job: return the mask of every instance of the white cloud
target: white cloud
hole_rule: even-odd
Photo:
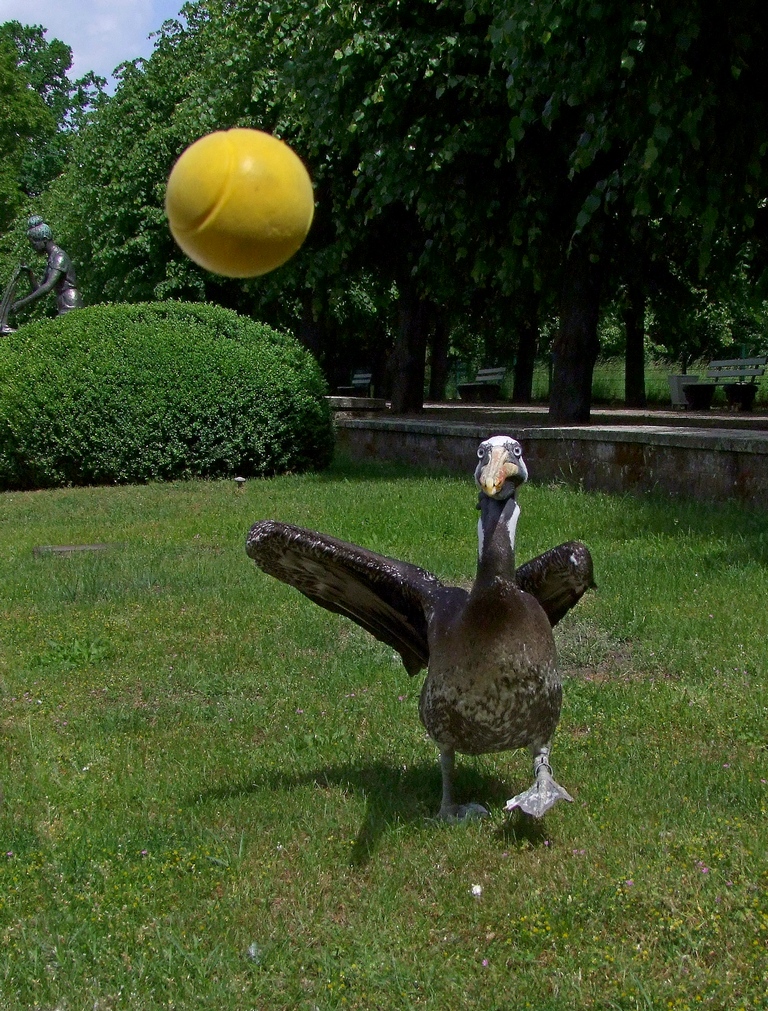
[[[48,31],[46,37],[49,41],[56,37],[70,46],[73,52],[73,67],[68,74],[73,80],[91,70],[109,79],[115,67],[124,61],[151,54],[154,42],[147,37],[158,29],[165,20],[176,16],[184,0],[0,0],[0,23],[11,20],[17,20],[24,24],[42,24]]]

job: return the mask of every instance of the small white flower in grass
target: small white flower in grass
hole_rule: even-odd
[[[477,898],[481,897],[483,892],[483,887],[479,884],[473,884],[470,891],[473,896]]]

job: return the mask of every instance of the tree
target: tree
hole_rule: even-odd
[[[48,203],[64,225],[83,270],[83,283],[88,296],[117,301],[133,301],[167,297],[214,300],[230,308],[245,309],[250,300],[242,284],[211,275],[192,264],[173,243],[164,214],[165,183],[172,166],[185,147],[211,130],[254,124],[268,130],[280,130],[272,111],[272,76],[258,16],[265,13],[265,5],[255,3],[253,14],[230,19],[223,12],[224,5],[199,3],[185,7],[186,25],[171,20],[162,26],[151,58],[121,65],[116,93],[96,109],[74,139],[74,157],[63,179],[53,188]]]
[[[547,0],[532,5],[528,0],[467,0],[467,17],[492,16],[489,36],[495,58],[506,73],[510,108],[509,145],[526,192],[535,198],[535,215],[548,231],[547,241],[560,249],[556,259],[563,272],[560,335],[555,346],[555,375],[551,411],[558,420],[587,420],[595,347],[595,305],[582,301],[596,299],[618,251],[628,248],[637,225],[649,220],[687,222],[689,237],[695,230],[699,272],[707,268],[716,237],[726,229],[745,236],[754,229],[765,188],[768,133],[766,20],[758,0],[740,0],[727,6],[701,0],[685,5],[638,0],[613,6],[593,0]],[[546,194],[530,167],[548,165]]]
[[[70,47],[58,39],[46,40],[46,29],[39,25],[33,26],[23,25],[17,21],[10,21],[0,25],[0,39],[12,45],[16,51],[18,65],[26,77],[29,85],[41,98],[50,112],[54,127],[36,135],[26,146],[21,164],[20,183],[23,192],[30,197],[39,196],[56,176],[62,172],[70,154],[73,135],[91,109],[103,101],[106,81],[90,72],[73,83],[66,75],[72,64],[72,52]]]
[[[19,65],[16,51],[10,43],[0,37],[0,231],[6,230],[24,199],[21,183],[21,168],[28,143],[34,139],[48,136],[54,129],[53,119],[44,102],[32,88],[23,70]]]
[[[445,360],[441,332],[466,311],[507,320],[509,358],[518,350],[517,398],[529,397],[537,312],[559,305],[560,328],[554,344],[553,419],[588,421],[600,302],[624,286],[638,306],[650,273],[631,279],[627,261],[666,263],[674,246],[674,270],[690,284],[695,274],[751,240],[757,248],[765,177],[759,151],[768,142],[761,60],[765,31],[755,0],[711,12],[705,0],[679,6],[632,0],[614,10],[597,0],[375,0],[364,5],[348,0],[200,0],[185,7],[186,24],[166,22],[150,60],[124,65],[116,94],[94,113],[76,141],[76,163],[45,197],[69,229],[86,287],[109,299],[176,297],[212,299],[301,332],[340,364],[348,346],[343,329],[370,320],[375,348],[395,340],[393,399],[405,409],[418,409],[423,393],[425,348],[431,344],[434,364]],[[210,276],[186,260],[170,240],[163,212],[164,184],[173,162],[187,144],[209,130],[244,125],[271,130],[291,143],[312,169],[317,195],[316,221],[301,253],[274,275],[243,283]],[[635,308],[632,346],[638,363],[638,316]],[[748,38],[744,28],[753,14],[758,22]]]
[[[315,334],[328,328],[321,315],[339,322],[349,309],[351,285],[377,289],[370,303],[383,307],[393,289],[399,295],[399,321],[388,321],[385,331],[398,334],[403,366],[396,370],[395,402],[416,410],[422,401],[424,348],[436,316],[434,304],[458,308],[468,285],[490,279],[494,270],[479,256],[494,245],[493,230],[504,233],[506,186],[486,190],[505,131],[492,109],[505,101],[503,83],[488,75],[483,28],[461,34],[463,0],[439,3],[422,0],[405,10],[391,1],[375,4],[363,12],[350,3],[278,3],[194,3],[184,8],[187,24],[166,23],[149,61],[124,66],[115,96],[99,110],[78,139],[76,163],[50,197],[70,227],[80,260],[88,265],[83,282],[106,298],[205,297],[239,308],[257,304],[262,315],[293,313],[293,328]],[[284,136],[311,165],[318,197],[316,219],[302,254],[275,275],[244,284],[206,275],[177,252],[167,232],[162,206],[165,180],[173,162],[186,145],[207,131],[238,125],[258,126]]]
[[[365,263],[367,270],[398,289],[400,300],[398,335],[393,355],[392,410],[420,410],[423,401],[424,357],[431,329],[435,336],[432,355],[440,340],[436,330],[465,308],[470,291],[485,285],[491,300],[501,279],[514,290],[522,273],[509,230],[509,204],[514,198],[514,180],[501,162],[506,135],[504,80],[491,72],[485,24],[465,25],[463,0],[419,0],[408,4],[383,0],[363,6],[349,2],[305,6],[301,30],[286,41],[286,74],[295,93],[301,94],[305,113],[298,119],[302,146],[316,170],[319,204],[332,219],[331,258],[338,277],[344,279],[351,264]]]
[[[628,275],[622,298],[622,316],[625,328],[626,338],[625,365],[625,403],[627,407],[643,408],[647,405],[645,386],[645,319],[646,287],[639,271],[634,271]]]

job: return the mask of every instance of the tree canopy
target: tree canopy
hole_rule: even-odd
[[[669,260],[677,252],[668,237],[683,238],[676,265],[677,272],[691,269],[690,247],[698,249],[694,276],[709,266],[714,245],[726,237],[733,250],[753,232],[764,207],[768,134],[766,21],[760,4],[747,0],[724,6],[704,0],[682,5],[669,2],[632,2],[619,5],[585,0],[527,3],[516,0],[467,0],[467,17],[491,15],[489,37],[493,57],[506,72],[510,111],[508,149],[516,160],[547,167],[548,193],[537,192],[534,214],[545,223],[540,234],[559,234],[557,268],[563,270],[563,301],[576,290],[576,325],[570,330],[561,304],[561,331],[556,347],[554,398],[565,403],[564,418],[585,421],[596,344],[593,335],[602,287],[622,280],[638,259]],[[567,403],[566,389],[576,386],[580,403]]]
[[[35,92],[19,63],[17,51],[12,44],[0,35],[0,229],[7,229],[24,200],[24,193],[22,185],[22,165],[30,143],[50,136],[54,129],[54,121],[42,98]]]
[[[591,0],[390,0],[197,0],[183,8],[184,22],[166,22],[150,59],[123,66],[116,94],[93,110],[78,130],[66,173],[49,188],[43,201],[83,267],[84,287],[108,299],[200,298],[263,315],[328,349],[346,324],[369,330],[372,348],[395,338],[399,374],[412,380],[402,403],[416,407],[423,392],[424,346],[454,320],[470,314],[484,328],[506,320],[510,357],[531,362],[538,330],[537,313],[554,312],[560,320],[554,347],[553,414],[562,420],[587,421],[601,304],[621,298],[629,331],[639,332],[642,360],[642,304],[652,295],[663,315],[683,285],[688,293],[727,281],[737,265],[754,277],[765,269],[768,58],[765,17],[757,0],[738,0],[725,7],[709,0],[612,3]],[[187,145],[207,131],[250,125],[276,133],[293,145],[312,170],[318,202],[314,227],[302,252],[274,275],[252,282],[234,282],[202,273],[173,246],[163,216],[164,185],[173,162]],[[56,73],[48,69],[49,91],[40,93],[53,109]],[[65,54],[48,49],[49,67],[62,66]]]
[[[40,25],[26,26],[17,21],[10,21],[0,25],[0,40],[11,45],[15,51],[18,69],[23,74],[27,84],[42,100],[50,115],[45,121],[44,126],[28,137],[21,160],[19,186],[27,196],[39,196],[45,189],[64,169],[70,154],[72,137],[79,125],[83,123],[88,113],[103,99],[104,79],[90,73],[72,83],[67,74],[72,64],[72,52],[70,47],[58,39],[46,40],[47,30]]]

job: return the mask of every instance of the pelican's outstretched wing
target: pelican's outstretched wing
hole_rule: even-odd
[[[428,665],[429,653],[427,631],[428,618],[436,595],[443,587],[435,576],[420,568],[310,530],[270,520],[257,522],[248,533],[245,551],[265,573],[293,586],[315,603],[350,618],[374,636],[398,651],[409,674],[413,675]]]
[[[588,549],[582,542],[572,541],[558,546],[547,551],[519,567],[516,572],[516,580],[520,588],[537,598],[553,626],[576,604],[587,590],[595,586],[592,559]]]

